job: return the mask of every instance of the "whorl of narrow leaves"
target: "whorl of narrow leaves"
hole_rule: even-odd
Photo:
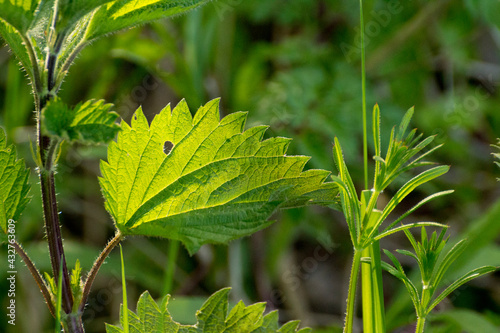
[[[119,114],[110,111],[112,104],[105,104],[103,100],[90,100],[84,103],[79,103],[75,108],[71,109],[59,99],[54,99],[47,104],[42,113],[44,130],[49,134],[71,142],[78,141],[85,143],[106,143],[114,138],[121,128],[115,122]]]
[[[181,325],[173,320],[167,309],[169,296],[165,297],[161,304],[157,304],[152,298],[148,292],[144,292],[139,299],[136,313],[128,310],[129,333],[211,333],[218,332],[251,333],[291,333],[296,332],[307,333],[312,331],[308,328],[298,330],[299,321],[288,322],[280,328],[278,324],[278,314],[276,310],[264,316],[265,303],[257,303],[246,307],[241,300],[228,314],[228,299],[229,287],[214,293],[203,305],[196,315],[198,320],[196,325]],[[123,333],[124,329],[113,325],[106,324],[106,333]],[[122,306],[120,320],[123,328],[124,324],[123,308]]]
[[[5,131],[0,127],[0,232],[0,242],[6,240],[7,226],[9,218],[17,222],[18,218],[29,201],[28,193],[30,188],[28,183],[29,171],[26,167],[24,161],[17,159],[15,147],[13,145],[7,146]]]
[[[105,205],[122,234],[157,236],[180,240],[185,244],[190,253],[195,252],[203,243],[222,243],[257,232],[273,223],[267,220],[276,209],[301,206],[308,204],[334,202],[338,191],[334,183],[323,183],[330,172],[322,170],[302,171],[309,157],[285,155],[290,139],[284,138],[273,138],[261,141],[267,126],[254,127],[243,132],[246,116],[244,112],[233,113],[220,120],[218,100],[214,100],[200,108],[193,119],[185,101],[181,101],[172,112],[169,105],[155,117],[150,126],[140,108],[135,114],[129,127],[124,121],[116,142],[111,142],[108,149],[108,162],[102,162],[100,183],[106,201]],[[167,146],[174,146],[169,150],[163,150]]]

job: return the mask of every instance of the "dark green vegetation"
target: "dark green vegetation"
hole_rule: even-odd
[[[247,127],[269,123],[268,137],[283,136],[293,138],[287,154],[313,156],[307,167],[334,170],[331,145],[337,135],[356,186],[362,188],[363,171],[361,148],[361,90],[359,64],[358,4],[337,4],[341,1],[221,1],[172,20],[159,22],[94,42],[74,63],[59,95],[70,106],[92,98],[116,103],[116,110],[127,122],[140,103],[149,121],[170,101],[173,106],[184,97],[192,110],[221,95],[222,114],[249,109]],[[497,179],[499,172],[493,163],[491,145],[500,134],[499,94],[500,72],[498,8],[489,8],[490,1],[458,1],[380,1],[365,4],[368,108],[377,102],[381,107],[383,145],[392,125],[399,123],[406,109],[415,104],[413,126],[426,136],[437,134],[433,144],[446,144],[427,159],[452,167],[447,174],[422,187],[403,203],[407,210],[429,194],[454,188],[455,192],[430,203],[411,216],[414,221],[435,221],[450,225],[453,239],[469,238],[467,248],[447,273],[449,281],[480,265],[500,265],[500,250],[495,243],[500,232],[500,214]],[[162,239],[131,238],[124,242],[130,307],[146,288],[155,298],[165,294],[206,296],[227,285],[234,287],[230,295],[235,300],[267,301],[279,309],[283,320],[300,319],[311,327],[342,326],[349,262],[352,251],[344,218],[328,209],[315,207],[280,212],[277,223],[265,231],[226,246],[205,246],[193,257]],[[106,148],[64,145],[56,176],[67,258],[70,268],[78,257],[85,272],[108,240],[115,230],[103,203],[96,176],[100,175],[98,159],[106,159]],[[499,326],[498,272],[459,289],[430,318],[436,332],[486,332]],[[10,141],[18,145],[18,153],[34,168],[29,149],[29,137],[34,133],[32,96],[16,63],[4,47],[0,53],[1,121]],[[121,292],[118,256],[114,251],[97,277],[84,318],[89,332],[103,331],[103,321],[117,323]],[[32,171],[32,200],[24,212],[16,234],[41,271],[51,271],[41,225],[40,197]],[[26,269],[20,269],[18,307],[29,320],[19,320],[15,331],[36,331],[44,325],[49,330],[54,323]],[[412,305],[400,283],[384,274],[388,332],[415,322]],[[412,248],[402,232],[380,242],[389,250]],[[176,272],[169,270],[167,255],[178,252]],[[193,313],[203,301],[185,311],[180,308],[189,302],[180,298],[178,314]],[[415,262],[399,256],[407,273]],[[381,194],[390,197],[402,182]],[[5,277],[1,279],[2,297],[8,287]],[[10,329],[2,316],[0,331]],[[176,320],[196,321],[174,316]]]

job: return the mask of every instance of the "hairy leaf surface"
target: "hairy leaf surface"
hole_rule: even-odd
[[[105,143],[113,139],[121,128],[115,122],[119,115],[109,111],[113,105],[111,104],[104,104],[104,100],[90,100],[84,103],[80,103],[72,110],[58,98],[48,103],[43,112],[45,130],[51,135],[57,136],[68,141],[79,141],[85,143]]]
[[[77,21],[95,9],[106,3],[113,1],[114,0],[87,0],[83,1],[63,0],[58,1],[59,18],[56,28],[60,30],[65,30],[72,27]]]
[[[290,333],[295,332],[306,333],[312,331],[307,328],[298,330],[299,321],[290,322],[279,328],[277,310],[264,316],[265,303],[257,303],[246,307],[241,300],[228,314],[228,301],[229,287],[214,293],[203,305],[196,315],[198,320],[196,325],[181,325],[173,320],[167,309],[169,296],[165,297],[161,304],[157,304],[152,298],[148,292],[143,293],[139,299],[136,314],[128,309],[129,333],[211,333],[218,332],[251,333],[268,333],[275,332]],[[125,332],[121,327],[106,324],[106,333],[120,333]],[[122,306],[120,320],[123,328],[124,323],[123,308]]]
[[[88,39],[91,40],[123,29],[153,21],[159,19],[181,14],[186,12],[208,2],[210,0],[146,0],[142,1],[130,0],[115,0],[104,5],[98,10],[93,18],[88,34]]]
[[[338,192],[336,185],[323,182],[330,172],[322,170],[302,171],[309,158],[304,156],[285,156],[290,139],[276,137],[261,142],[266,126],[253,127],[243,132],[246,116],[243,112],[233,113],[220,120],[217,99],[200,108],[193,119],[185,101],[180,102],[173,111],[168,106],[155,117],[150,126],[141,109],[135,113],[130,126],[122,121],[122,129],[116,142],[111,142],[108,149],[108,162],[102,162],[100,183],[106,201],[104,205],[113,218],[118,229],[125,235],[140,235],[157,236],[181,240],[192,254],[204,243],[222,243],[251,234],[270,225],[269,216],[278,208],[296,207],[312,203],[330,203],[334,201]]]
[[[18,160],[16,156],[16,151],[13,145],[7,146],[5,131],[0,127],[0,231],[0,241],[5,241],[6,237],[8,220],[12,219],[17,222],[18,218],[29,201],[28,193],[30,187],[28,183],[29,171],[26,167],[23,160]]]
[[[20,62],[22,66],[27,72],[31,80],[33,80],[33,70],[28,54],[26,47],[23,42],[22,38],[16,30],[11,26],[4,22],[0,20],[0,36],[6,41],[10,48],[12,52],[17,58]]]
[[[18,30],[22,33],[26,32],[32,23],[34,19],[35,12],[39,4],[40,0],[0,0],[0,18]]]

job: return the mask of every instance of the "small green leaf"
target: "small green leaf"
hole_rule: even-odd
[[[25,33],[33,22],[36,9],[37,9],[40,0],[0,0],[0,18],[9,24],[21,33]]]
[[[465,274],[454,282],[449,286],[438,296],[436,298],[430,306],[428,307],[427,312],[428,313],[436,306],[445,298],[454,291],[461,286],[466,283],[474,279],[493,272],[499,269],[498,267],[490,266],[484,266],[475,269]]]
[[[13,145],[7,146],[6,136],[4,130],[0,127],[0,232],[0,241],[6,241],[6,235],[8,232],[8,221],[12,220],[17,222],[24,208],[30,200],[28,194],[30,187],[28,182],[29,176],[29,169],[27,169],[23,160],[17,160],[16,151]]]
[[[440,166],[424,171],[411,179],[401,187],[395,195],[391,199],[384,209],[382,214],[380,218],[380,223],[386,219],[387,217],[401,201],[417,187],[427,182],[444,174],[449,170],[449,166]]]
[[[113,104],[104,104],[104,100],[90,100],[84,103],[80,103],[73,109],[71,109],[59,99],[54,99],[47,104],[42,113],[44,130],[49,134],[72,142],[76,141],[95,144],[108,142],[114,138],[121,128],[115,122],[119,115],[114,112],[109,112]]]
[[[272,221],[267,220],[276,209],[294,207],[317,203],[332,202],[336,200],[337,184],[324,182],[330,172],[322,170],[302,171],[309,158],[304,156],[289,156],[285,154],[290,140],[285,138],[273,138],[261,141],[267,126],[252,127],[243,133],[246,114],[241,112],[231,114],[220,120],[217,99],[200,108],[193,119],[185,101],[180,102],[172,112],[168,106],[157,115],[150,126],[140,108],[134,115],[130,126],[122,121],[122,129],[116,142],[111,142],[108,149],[108,162],[102,162],[100,183],[106,201],[104,205],[113,218],[118,229],[125,235],[143,235],[163,237],[182,241],[190,253],[195,252],[204,243],[226,243],[231,240],[251,234],[270,225]],[[164,150],[167,145],[170,149]]]
[[[228,313],[229,305],[228,301],[229,287],[214,293],[203,305],[196,315],[198,324],[192,325],[182,325],[174,321],[168,311],[169,295],[159,304],[154,301],[148,292],[143,293],[139,299],[136,313],[128,310],[130,330],[131,333],[210,333],[218,332],[253,333],[272,333],[281,332],[292,333],[299,332],[303,333],[310,332],[310,329],[298,330],[299,321],[289,322],[280,329],[278,323],[278,316],[276,311],[264,316],[265,303],[257,303],[246,307],[241,301]],[[106,324],[106,333],[125,333],[121,327]],[[122,327],[124,318],[124,309],[122,306],[120,320]]]
[[[159,19],[178,15],[186,12],[208,2],[210,0],[146,0],[142,1],[130,0],[115,0],[104,5],[98,9],[93,18],[88,31],[88,40],[92,40],[117,31],[150,22]]]
[[[74,305],[73,303],[74,309],[72,310],[77,311],[82,296],[83,288],[83,283],[81,279],[81,273],[82,267],[81,269],[80,261],[77,259],[75,264],[75,268],[73,269],[71,273],[70,284],[74,301]]]

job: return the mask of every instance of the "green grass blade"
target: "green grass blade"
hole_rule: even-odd
[[[62,298],[62,270],[60,266],[57,288],[57,292],[56,309],[56,321],[54,333],[60,333],[61,331],[61,318]]]
[[[122,315],[123,319],[122,320],[123,332],[125,333],[129,333],[128,309],[127,294],[126,285],[125,270],[125,266],[123,257],[123,253],[121,243],[120,246],[121,266],[122,282],[123,298],[122,311]]]

